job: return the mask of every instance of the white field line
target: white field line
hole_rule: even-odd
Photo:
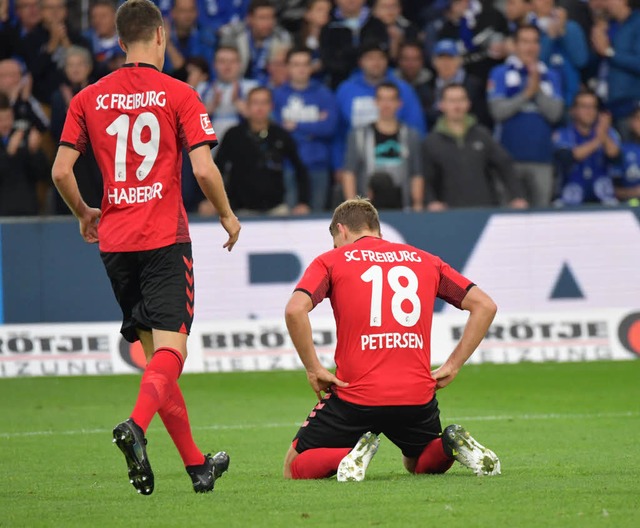
[[[525,421],[567,419],[589,419],[612,418],[633,418],[640,417],[640,412],[629,411],[627,412],[595,413],[576,413],[524,414],[473,416],[459,416],[447,417],[447,422],[456,422],[503,421]],[[112,429],[100,428],[94,429],[83,429],[60,431],[48,430],[44,431],[0,432],[0,439],[7,439],[42,436],[63,436],[89,434],[105,434],[110,433]],[[285,422],[281,423],[265,423],[198,426],[193,426],[192,430],[243,430],[273,428],[294,428],[299,426],[301,422]]]

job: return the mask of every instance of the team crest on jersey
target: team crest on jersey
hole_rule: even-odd
[[[210,119],[208,114],[204,113],[205,114],[200,114],[200,119],[201,125],[203,129],[207,135],[211,135],[214,134],[214,130]]]

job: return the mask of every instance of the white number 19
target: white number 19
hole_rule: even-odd
[[[160,126],[158,120],[152,112],[143,112],[135,119],[132,129],[132,145],[135,152],[144,158],[135,172],[139,181],[145,179],[149,174],[158,155],[160,139]],[[106,130],[109,135],[116,136],[115,164],[114,171],[115,181],[126,181],[126,156],[128,145],[130,118],[127,114],[122,114],[112,122]],[[145,127],[149,127],[150,137],[147,142],[142,142],[142,132]]]
[[[403,326],[411,327],[419,320],[421,312],[421,302],[417,294],[418,286],[418,278],[414,272],[406,266],[399,265],[391,268],[388,272],[387,281],[394,293],[391,302],[391,308],[394,319]],[[377,327],[382,325],[383,270],[380,266],[374,265],[367,269],[361,276],[362,281],[372,283],[372,288],[370,314],[370,326]],[[412,304],[411,312],[405,312],[401,304],[406,300]],[[400,282],[401,277],[408,283],[404,287]]]

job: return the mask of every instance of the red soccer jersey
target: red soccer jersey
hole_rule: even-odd
[[[330,299],[336,321],[337,339],[335,358],[338,378],[349,383],[348,387],[334,389],[339,397],[352,403],[371,406],[394,405],[420,405],[429,402],[433,397],[436,383],[431,375],[430,356],[430,339],[434,303],[437,296],[459,308],[463,299],[473,283],[435,256],[406,244],[391,243],[376,237],[363,237],[355,242],[321,255],[310,264],[296,288],[309,294],[315,307],[325,296]]]
[[[216,145],[217,139],[206,110],[197,93],[188,85],[160,72],[154,66],[142,64],[128,64],[84,89],[71,100],[60,142],[83,153],[90,142],[102,175],[104,194],[101,207],[102,213],[98,228],[100,250],[110,252],[122,252],[154,249],[176,243],[190,241],[187,218],[181,194],[182,147],[189,151],[204,144]]]

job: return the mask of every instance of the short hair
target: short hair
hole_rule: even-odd
[[[112,0],[92,0],[89,6],[89,10],[91,10],[96,7],[101,6],[105,6],[111,8],[115,13],[116,9],[116,5],[114,1]]]
[[[12,106],[8,96],[4,93],[0,91],[0,111],[12,110]]]
[[[410,48],[414,48],[418,50],[423,61],[425,60],[424,53],[424,49],[421,43],[416,40],[410,40],[402,42],[398,49],[398,57],[404,49]]]
[[[444,86],[441,92],[440,100],[444,99],[445,96],[447,92],[453,89],[459,89],[463,90],[468,99],[469,95],[466,88],[463,84],[459,83],[451,83],[449,84]]]
[[[296,46],[289,49],[286,55],[286,62],[289,63],[291,58],[293,55],[303,53],[308,55],[311,60],[313,57],[313,53],[311,49],[305,46]]]
[[[157,28],[164,24],[161,12],[153,3],[148,0],[127,0],[118,9],[116,15],[116,29],[119,37],[125,46],[138,42],[146,42],[152,39]]]
[[[538,39],[540,39],[541,33],[537,26],[530,24],[523,24],[517,26],[513,34],[514,40],[518,40],[521,32],[524,31],[532,30],[533,31],[538,35]]]
[[[582,97],[592,97],[595,99],[597,107],[600,110],[602,106],[602,102],[595,91],[590,88],[585,86],[581,86],[578,91],[575,95],[572,102],[572,107],[576,107],[578,100]]]
[[[76,55],[81,57],[85,62],[89,66],[91,66],[93,62],[92,56],[88,49],[77,45],[73,45],[66,49],[64,57],[65,57],[65,65],[67,59],[72,56]]]
[[[222,51],[230,51],[234,53],[239,57],[240,53],[237,47],[236,46],[228,45],[219,45],[215,51],[215,55]]]
[[[251,1],[248,7],[247,14],[252,15],[257,9],[262,8],[270,8],[274,10],[276,9],[274,3],[270,0],[251,0]]]
[[[206,59],[200,56],[193,56],[186,59],[185,65],[192,65],[199,69],[209,78],[210,78],[211,73],[209,65]]]
[[[270,89],[265,86],[257,86],[253,88],[248,91],[246,99],[248,101],[255,94],[259,92],[264,92],[268,95],[270,100],[273,101],[272,93]]]
[[[338,229],[337,225],[341,224],[348,228],[351,232],[356,233],[368,230],[380,233],[380,223],[377,210],[369,200],[361,197],[356,198],[345,201],[335,209],[329,229],[331,235],[334,236],[338,234]]]
[[[375,93],[376,97],[381,89],[389,89],[394,91],[398,100],[400,97],[400,91],[398,85],[395,83],[389,80],[381,82],[376,88]]]

